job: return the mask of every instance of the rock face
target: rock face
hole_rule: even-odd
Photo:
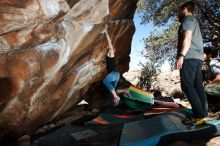
[[[43,124],[53,119],[75,105],[84,98],[86,94],[94,84],[99,83],[106,74],[106,70],[103,61],[107,51],[107,41],[105,35],[102,34],[106,24],[108,25],[108,32],[116,49],[116,54],[119,66],[119,71],[122,73],[128,70],[131,41],[135,29],[132,21],[136,6],[136,0],[16,0],[1,0],[0,3],[0,132],[0,140],[8,138],[16,138],[26,133],[30,133]]]

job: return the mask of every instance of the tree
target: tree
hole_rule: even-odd
[[[174,24],[173,22],[167,29],[165,29],[162,33],[155,30],[153,33],[151,33],[150,37],[149,37],[144,40],[145,44],[146,53],[143,55],[150,60],[153,60],[154,64],[155,64],[156,68],[159,68],[167,59],[170,63],[172,67],[175,60],[175,56],[177,51],[176,47],[177,45],[177,34],[176,32],[179,26],[179,24],[176,20]]]
[[[145,89],[149,91],[151,89],[151,85],[153,77],[156,73],[156,69],[153,63],[151,62],[147,62],[146,64],[142,64],[142,68],[143,66],[141,73],[141,75],[139,77],[138,87],[143,88],[141,89]]]
[[[142,24],[145,24],[149,22],[153,22],[155,26],[167,26],[167,28],[161,32],[156,31],[152,32],[150,36],[145,39],[145,44],[146,52],[145,56],[148,58],[149,56],[156,59],[156,66],[159,67],[167,59],[172,64],[174,64],[176,54],[177,34],[178,24],[176,16],[177,16],[178,8],[182,3],[188,0],[139,0],[137,12],[141,14],[142,20]],[[204,40],[205,43],[209,43],[216,48],[216,49],[220,47],[220,1],[212,0],[195,0],[195,2],[198,6],[196,10],[196,16],[199,20]]]
[[[203,38],[205,42],[210,42],[217,50],[220,46],[220,1],[214,0],[202,0],[202,2],[197,2],[198,8],[198,13],[197,15],[199,18],[200,23],[203,36]]]

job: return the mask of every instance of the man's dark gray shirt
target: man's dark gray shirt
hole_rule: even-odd
[[[194,16],[185,16],[183,19],[179,28],[178,35],[178,54],[177,54],[178,56],[182,48],[183,42],[183,31],[190,30],[192,31],[192,38],[191,45],[186,55],[185,54],[185,59],[196,59],[203,60],[203,42],[200,27],[198,22]]]

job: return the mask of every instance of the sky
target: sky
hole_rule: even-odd
[[[144,49],[145,47],[144,43],[143,38],[147,38],[150,34],[156,27],[154,27],[153,23],[148,23],[144,25],[140,25],[141,21],[140,15],[136,13],[134,16],[134,22],[136,29],[135,33],[132,40],[131,52],[130,57],[131,58],[129,66],[130,66],[130,71],[137,70],[141,69],[140,61],[141,63],[145,63],[146,60],[141,53]],[[160,70],[165,71],[169,70],[170,66],[169,68],[168,62],[165,62],[165,63]],[[161,28],[156,28],[159,29]]]
[[[132,40],[132,44],[130,58],[131,58],[130,63],[130,70],[136,70],[141,68],[142,67],[138,64],[141,62],[144,63],[145,61],[145,59],[141,53],[144,49],[144,43],[143,38],[146,38],[153,29],[154,28],[152,23],[149,23],[145,25],[141,25],[141,19],[138,14],[135,14],[134,17],[134,21],[136,29],[135,33]]]

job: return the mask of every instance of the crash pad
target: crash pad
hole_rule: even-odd
[[[115,113],[114,109],[112,113],[111,114],[111,110],[105,110],[109,112],[106,112],[102,113],[92,119],[85,121],[84,119],[84,126],[104,125],[111,124],[115,124],[131,122],[139,120],[142,120],[146,118],[152,117],[157,115],[162,114],[169,112],[178,111],[183,111],[183,108],[152,108],[154,109],[147,110],[143,112],[136,113],[131,114],[130,112],[128,115],[126,111],[123,115],[123,111],[122,110],[120,114]],[[184,111],[187,112],[187,111],[188,110]]]
[[[154,100],[154,107],[158,107],[171,108],[179,108],[180,107],[177,103],[173,102],[162,101]]]
[[[154,100],[159,101],[170,102],[174,102],[174,98],[172,97],[158,97],[154,98]]]
[[[87,126],[101,125],[112,124],[123,123],[135,121],[139,120],[143,120],[144,118],[148,118],[156,115],[161,114],[168,112],[175,111],[179,111],[183,109],[181,108],[154,108],[144,111],[135,112],[128,107],[123,105],[123,104],[118,105],[120,106],[114,107],[110,106],[105,109],[98,115],[92,118],[92,116],[89,117],[87,116],[83,118],[78,120],[78,122],[79,123],[85,123],[82,125]],[[77,123],[77,122],[73,122],[76,123]]]
[[[144,110],[151,109],[153,106],[154,102],[152,93],[144,91],[144,90],[139,89],[139,88],[134,86],[130,86],[128,90],[129,90],[129,93],[128,94],[124,94],[124,98],[122,98],[122,100],[126,105],[132,109],[137,110],[146,111]]]
[[[111,114],[113,115],[108,114],[104,115],[106,114],[100,114],[100,115],[93,119],[84,123],[84,126],[89,126],[100,125],[115,124],[125,123],[139,120],[144,120],[143,115],[127,115]]]
[[[154,115],[157,115],[169,112],[174,112],[181,111],[185,108],[153,108],[153,109],[145,111],[144,114],[145,118],[146,117]]]
[[[122,102],[120,102],[120,104],[116,106],[109,106],[104,109],[102,109],[104,110],[100,112],[100,114],[109,115],[107,114],[113,115],[111,114],[118,115],[135,115],[143,113],[144,112],[139,111],[135,111],[130,108]]]
[[[117,125],[106,125],[90,127],[75,126],[71,125],[67,125],[59,129],[39,138],[33,141],[33,146],[83,146],[87,145],[98,146],[102,145],[105,146],[117,146],[119,141],[123,125],[119,124]]]
[[[206,124],[198,126],[194,126],[184,125],[182,121],[187,120],[187,119],[186,115],[182,112],[172,112],[161,115],[155,116],[151,118],[145,120],[128,123],[125,124],[123,128],[123,132],[121,136],[120,142],[120,146],[144,146],[148,145],[151,146],[155,146],[159,144],[160,142],[167,143],[171,141],[172,140],[180,140],[189,141],[200,138],[205,137],[211,137],[215,136],[220,135],[220,120],[218,120],[208,121]]]

